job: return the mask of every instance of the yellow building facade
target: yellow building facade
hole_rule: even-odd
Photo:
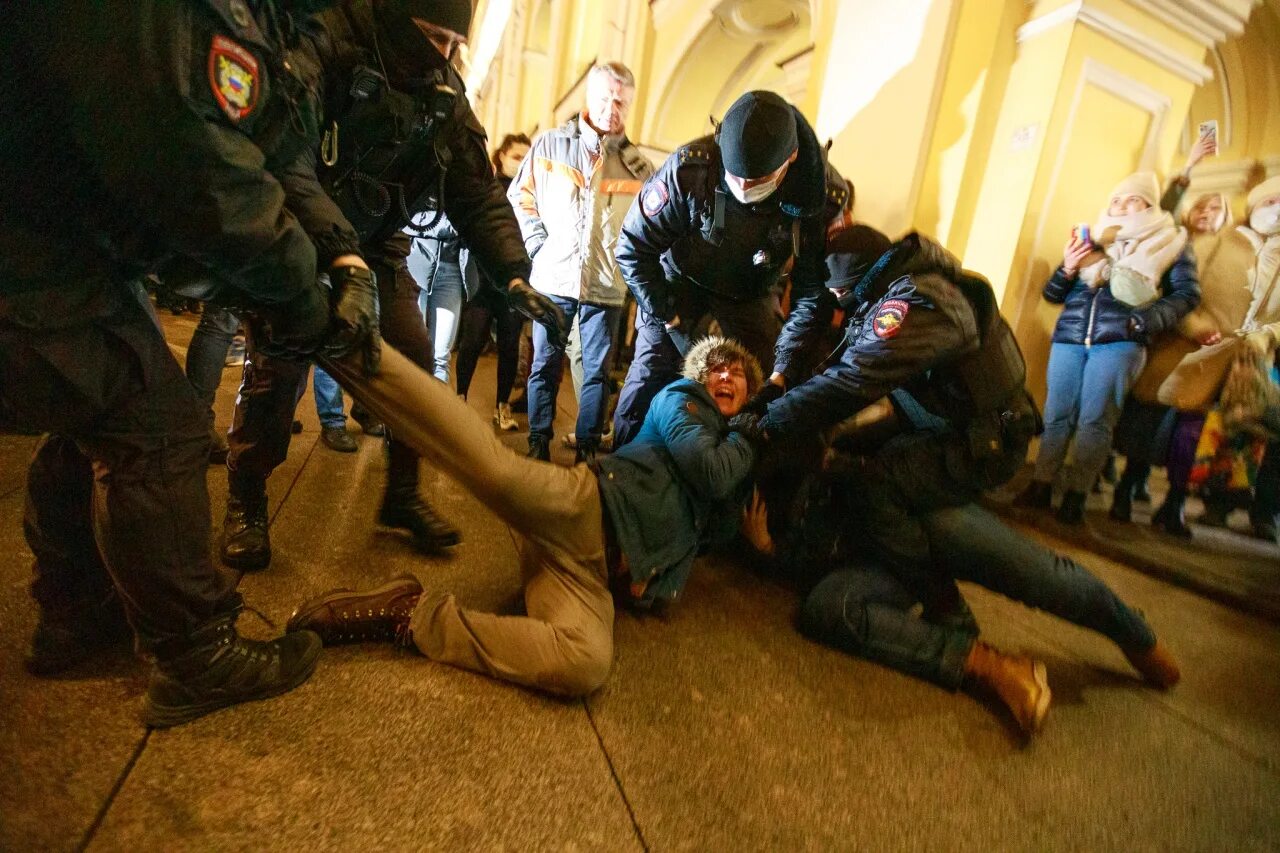
[[[585,73],[596,60],[620,60],[634,70],[639,85],[628,134],[657,161],[681,144],[704,134],[742,92],[760,87],[777,91],[802,109],[823,140],[831,140],[831,161],[856,187],[855,216],[895,237],[913,228],[931,234],[992,282],[1026,352],[1033,382],[1042,380],[1055,311],[1038,297],[1075,222],[1094,220],[1111,187],[1132,170],[1153,169],[1165,179],[1180,169],[1199,121],[1218,120],[1220,152],[1193,171],[1191,193],[1226,190],[1240,215],[1247,188],[1280,171],[1280,0],[705,0],[479,0],[468,60],[469,93],[491,137],[552,127],[582,108]]]

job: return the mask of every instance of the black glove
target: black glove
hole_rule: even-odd
[[[767,435],[761,427],[761,416],[744,410],[730,419],[728,425],[731,432],[736,432],[742,435],[758,451],[767,440]]]
[[[376,374],[380,363],[379,304],[376,277],[372,271],[361,267],[347,265],[331,269],[329,273],[331,285],[331,329],[324,346],[325,354],[338,360],[356,352],[360,353],[364,374],[371,376]]]
[[[511,308],[526,317],[544,326],[548,340],[556,347],[565,347],[567,335],[565,331],[566,321],[563,311],[548,297],[538,292],[525,282],[519,279],[512,281],[507,292],[508,303]]]
[[[785,394],[785,388],[768,381],[745,405],[742,410],[743,413],[751,413],[762,417],[767,411],[768,405]]]
[[[330,318],[329,289],[318,282],[286,304],[267,307],[236,307],[237,312],[251,312],[260,316],[267,324],[264,340],[255,341],[256,348],[269,357],[298,362],[309,361],[325,340]]]

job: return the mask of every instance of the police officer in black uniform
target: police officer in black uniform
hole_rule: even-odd
[[[138,279],[155,270],[174,280],[205,282],[204,292],[267,318],[279,348],[307,353],[337,330],[344,344],[330,349],[335,356],[376,343],[376,300],[349,226],[305,171],[284,182],[289,166],[318,139],[317,109],[283,58],[296,5],[238,0],[52,0],[11,5],[0,30],[0,338],[0,427],[47,431],[30,467],[24,529],[36,560],[32,591],[41,611],[26,667],[39,675],[64,669],[127,634],[126,617],[141,651],[155,661],[143,718],[150,726],[171,726],[228,705],[285,692],[309,677],[321,648],[317,637],[303,631],[269,642],[246,641],[233,628],[241,603],[233,580],[217,572],[208,559],[209,509],[204,475],[209,442],[203,410],[150,314]],[[321,260],[333,291],[317,280],[317,253],[293,211],[328,224],[333,244]]]
[[[680,361],[699,322],[710,313],[726,335],[741,341],[769,371],[782,322],[775,292],[791,265],[792,286],[802,293],[822,286],[826,274],[823,262],[826,226],[852,203],[848,184],[827,164],[824,150],[801,113],[773,92],[752,91],[733,103],[714,136],[704,137],[678,149],[646,183],[627,216],[616,248],[616,260],[639,306],[635,355],[620,395],[614,423],[616,445],[625,444],[639,430],[654,394],[679,375]]]
[[[324,102],[324,135],[316,163],[320,181],[357,229],[365,253],[377,274],[383,338],[429,373],[432,348],[417,303],[417,288],[405,265],[412,238],[402,230],[417,211],[434,208],[447,214],[491,280],[507,284],[509,304],[529,317],[555,326],[558,308],[526,284],[531,267],[514,215],[491,169],[484,131],[466,101],[463,83],[448,61],[470,26],[470,0],[346,0],[314,18],[294,59],[301,72],[320,88]],[[294,408],[305,387],[307,365],[264,355],[255,345],[260,330],[250,325],[248,355],[229,444],[229,498],[221,554],[224,563],[242,570],[264,569],[270,560],[265,480],[286,457]],[[419,458],[409,446],[390,435],[387,486],[378,519],[384,525],[409,530],[419,548],[430,553],[459,542],[459,532],[434,513],[418,493]],[[318,244],[327,239],[322,223],[303,222]]]
[[[835,234],[828,243],[829,291],[848,317],[840,360],[770,403],[758,426],[773,443],[817,435],[887,397],[883,419],[871,431],[847,430],[842,440],[855,446],[865,468],[858,496],[867,528],[900,571],[919,573],[922,587],[930,583],[928,543],[915,517],[934,508],[970,503],[985,490],[1004,484],[1022,465],[1030,439],[1040,430],[1039,414],[1025,387],[1025,366],[1015,338],[999,312],[991,286],[982,278],[966,271],[942,247],[915,233],[880,253],[888,241],[868,226],[856,225]],[[789,323],[802,326],[809,318],[795,315]],[[944,588],[944,602],[954,599]]]

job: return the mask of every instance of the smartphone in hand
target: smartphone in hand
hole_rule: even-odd
[[[1218,144],[1218,122],[1216,119],[1202,122],[1198,124],[1198,137],[1211,144],[1212,148],[1212,152],[1216,153]]]
[[[1072,233],[1073,238],[1086,245],[1092,245],[1091,234],[1089,223],[1080,223],[1073,228]]]

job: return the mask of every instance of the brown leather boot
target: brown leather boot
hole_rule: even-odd
[[[1023,733],[1029,737],[1040,730],[1052,699],[1044,664],[1025,656],[1005,654],[982,642],[975,642],[964,664],[965,681],[994,693],[1011,712]]]
[[[359,592],[345,588],[331,590],[300,605],[289,618],[286,631],[310,630],[318,634],[325,646],[361,642],[392,642],[405,646],[410,642],[409,621],[423,590],[419,581],[411,574],[404,574],[373,590]]]
[[[1131,664],[1143,677],[1148,684],[1164,690],[1170,689],[1180,681],[1181,675],[1179,666],[1164,642],[1158,639],[1154,646],[1145,650],[1124,650],[1125,655]]]

